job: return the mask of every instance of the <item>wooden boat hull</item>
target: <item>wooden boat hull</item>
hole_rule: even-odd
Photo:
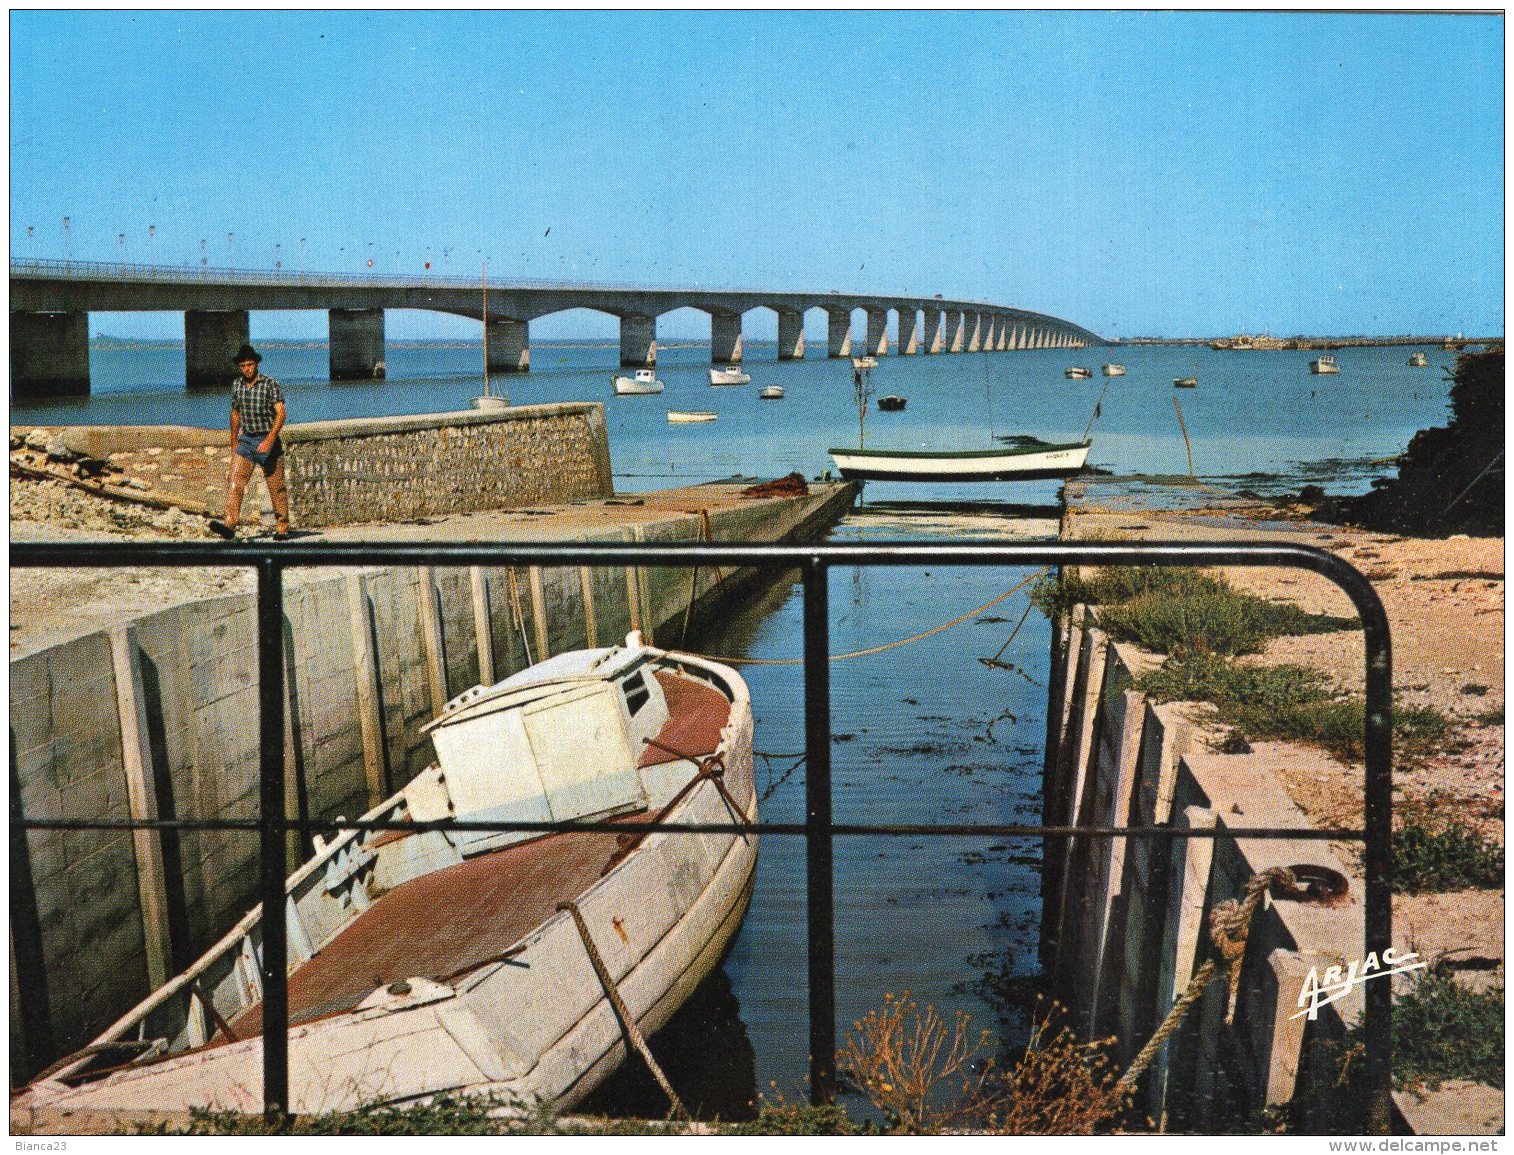
[[[670,423],[706,423],[716,421],[719,414],[709,411],[668,411],[666,420]]]
[[[355,1005],[332,1010],[307,1003],[289,1033],[290,1111],[302,1114],[347,1110],[364,1104],[421,1102],[440,1094],[493,1094],[526,1108],[539,1099],[569,1108],[607,1077],[628,1054],[624,1035],[570,912],[557,909],[510,946],[454,974],[383,981]],[[719,962],[739,927],[752,893],[758,845],[756,835],[653,833],[601,875],[614,834],[560,833],[487,851],[418,880],[458,871],[485,873],[492,855],[542,855],[552,839],[598,840],[585,859],[592,882],[559,896],[575,901],[617,990],[644,1033],[656,1032]],[[75,1086],[56,1078],[38,1081],[12,1101],[12,1122],[92,1116],[195,1109],[261,1111],[261,1024],[249,1038],[244,1016],[226,1015],[243,1035],[230,1042],[220,1031],[209,1042]],[[746,822],[758,819],[752,767],[752,716],[744,682],[729,668],[688,655],[675,655],[684,670],[730,698],[715,748],[724,765],[723,784]],[[338,877],[371,850],[355,832],[334,841],[290,879],[291,898]],[[712,780],[695,783],[664,817],[667,822],[725,823],[735,816]],[[311,949],[306,929],[291,930],[291,959],[310,954],[291,974],[291,1007],[301,974],[331,951],[327,969],[351,978],[341,930]],[[694,764],[669,755],[649,765],[644,754],[639,780],[665,797],[694,776]],[[157,995],[101,1038],[128,1038],[142,1022],[151,1038],[168,1003]],[[235,967],[239,941],[257,938],[256,910],[205,958],[229,951]],[[476,931],[484,942],[496,919],[509,919],[519,892],[513,888],[491,914],[486,903]],[[428,923],[424,918],[400,920],[401,933],[425,941]],[[399,887],[346,924],[355,928],[404,888]],[[225,988],[201,962],[198,973],[217,997]],[[393,817],[393,798],[364,818]],[[533,900],[552,906],[550,882]],[[393,838],[379,853],[399,854]],[[688,730],[669,744],[694,741]]]
[[[613,387],[616,395],[648,395],[659,394],[664,391],[664,383],[659,380],[653,383],[638,382],[630,378],[616,377],[613,380]]]
[[[1085,466],[1091,442],[1000,450],[952,452],[909,451],[833,448],[829,451],[844,479],[949,482],[1031,480],[1066,477],[1080,473]]]

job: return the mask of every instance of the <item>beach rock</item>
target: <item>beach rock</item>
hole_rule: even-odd
[[[41,428],[30,430],[24,439],[24,447],[35,450],[45,452],[52,436],[52,431]]]

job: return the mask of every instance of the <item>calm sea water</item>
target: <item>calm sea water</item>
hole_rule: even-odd
[[[872,375],[874,391],[907,396],[905,412],[867,415],[867,444],[905,448],[990,447],[994,434],[1029,433],[1050,441],[1080,438],[1102,393],[1101,417],[1094,423],[1091,463],[1118,473],[1179,474],[1189,471],[1173,401],[1180,401],[1198,475],[1221,479],[1254,473],[1318,474],[1321,461],[1341,464],[1331,475],[1337,492],[1362,491],[1382,467],[1350,467],[1399,452],[1416,429],[1446,422],[1446,385],[1440,367],[1452,357],[1430,349],[1430,368],[1409,368],[1407,347],[1342,349],[1339,376],[1311,376],[1308,352],[1237,352],[1160,346],[886,358]],[[714,389],[707,384],[708,352],[704,346],[671,344],[660,351],[658,373],[668,386],[661,396],[613,397],[608,384],[617,359],[614,343],[584,342],[534,347],[532,373],[493,379],[517,404],[591,399],[605,403],[617,487],[626,491],[736,475],[774,476],[797,470],[810,477],[829,467],[828,446],[855,444],[858,426],[849,363],[813,356],[801,362],[778,362],[772,344],[748,347],[752,386]],[[388,381],[329,384],[324,344],[265,344],[264,369],[284,385],[292,422],[464,409],[481,387],[479,346],[463,342],[392,345],[387,353]],[[92,352],[92,397],[13,404],[11,420],[18,423],[224,425],[227,405],[224,392],[184,390],[182,347],[166,343],[159,346],[97,346]],[[667,409],[712,409],[721,415],[713,424],[668,426]],[[1096,367],[1108,358],[1127,366],[1125,377],[1102,379]],[[788,395],[777,403],[757,400],[758,386],[781,384]],[[1092,381],[1068,381],[1061,371],[1074,363],[1095,369]],[[1199,389],[1174,391],[1172,379],[1196,374]]]
[[[994,434],[1029,433],[1050,440],[1080,438],[1099,402],[1091,462],[1119,474],[1186,474],[1188,465],[1172,399],[1178,396],[1199,475],[1264,491],[1318,480],[1337,493],[1362,491],[1419,428],[1445,423],[1449,355],[1431,350],[1431,368],[1409,368],[1409,348],[1340,350],[1341,375],[1311,376],[1306,352],[1229,352],[1167,347],[889,358],[872,374],[875,392],[906,395],[905,412],[867,415],[867,444],[905,448],[990,447]],[[834,814],[840,823],[1037,822],[1050,643],[1047,624],[1020,593],[975,619],[918,643],[832,665]],[[1010,1043],[1022,1037],[1036,964],[1040,846],[1032,840],[841,838],[835,847],[838,1020],[841,1033],[888,994],[910,996]],[[617,488],[628,491],[741,475],[817,474],[828,467],[827,446],[855,444],[857,425],[848,361],[776,362],[772,346],[749,349],[750,387],[708,386],[705,347],[664,348],[657,371],[668,387],[660,397],[611,397],[614,344],[536,346],[530,375],[495,379],[517,403],[594,399],[605,403]],[[760,1094],[807,1098],[806,907],[803,840],[773,836],[763,842],[752,906],[728,959],[653,1044],[681,1095],[708,1115],[743,1117]],[[391,346],[387,382],[329,385],[324,346],[265,346],[265,369],[283,382],[294,421],[462,409],[479,389],[477,345]],[[832,531],[835,541],[989,538],[1053,533],[1057,483],[1004,486],[869,486],[863,507]],[[944,624],[1009,589],[1029,571],[844,569],[831,574],[832,652],[875,647]],[[180,348],[96,349],[92,398],[13,406],[13,422],[221,425],[226,395],[183,390]],[[803,820],[803,683],[798,665],[744,666],[754,704],[763,819]],[[735,657],[794,658],[802,652],[802,606],[797,585],[782,580],[692,641],[702,651]],[[655,1086],[633,1063],[590,1106],[612,1111],[659,1114],[665,1107]],[[1112,358],[1128,367],[1122,378],[1067,381],[1061,370]],[[667,409],[716,409],[712,425],[668,426]],[[759,402],[756,389],[781,383],[784,401]],[[1193,374],[1200,387],[1174,393],[1172,378]],[[977,661],[995,655],[1012,670]]]

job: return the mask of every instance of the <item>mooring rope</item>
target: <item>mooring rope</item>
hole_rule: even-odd
[[[641,1032],[618,990],[599,952],[577,903],[571,899],[558,904],[557,909],[571,914],[595,972],[622,1025],[625,1034],[633,1047],[642,1058],[670,1102],[672,1115],[687,1121],[692,1117],[651,1053]]]
[[[1225,1024],[1233,1024],[1240,977],[1252,916],[1271,886],[1275,884],[1288,891],[1296,890],[1298,885],[1294,873],[1286,867],[1274,867],[1251,876],[1243,888],[1244,898],[1239,901],[1233,899],[1217,904],[1210,912],[1210,939],[1219,956],[1206,961],[1193,976],[1157,1031],[1136,1056],[1117,1084],[1125,1088],[1132,1088],[1212,980],[1228,972],[1230,989]]]
[[[954,627],[996,606],[1048,572],[1050,566],[1042,566],[1037,571],[1002,594],[951,621],[924,632],[875,647],[827,656],[827,660],[833,662],[876,654],[919,641]],[[702,655],[718,662],[734,665],[790,665],[803,663],[805,658],[768,659],[711,655]]]

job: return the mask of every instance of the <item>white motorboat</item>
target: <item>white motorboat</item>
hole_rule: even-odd
[[[830,448],[830,453],[842,477],[848,479],[953,482],[1042,479],[1071,476],[1083,470],[1092,441],[1057,444],[1043,442],[1034,438],[1022,437],[1015,444],[998,449],[954,451],[902,450],[862,448]]]
[[[853,357],[852,362],[854,370],[869,370],[877,368],[879,363],[876,356],[868,355],[858,357]]]
[[[1091,378],[1093,374],[1090,368],[1079,366],[1073,366],[1065,369],[1064,374],[1067,378],[1080,380]]]
[[[1414,367],[1426,367],[1428,363],[1427,355],[1422,351],[1416,351],[1411,356],[1408,362],[1409,366]]]
[[[1196,376],[1186,376],[1188,377],[1174,378],[1173,383],[1174,388],[1196,388],[1198,384]]]
[[[1126,370],[1123,365],[1115,363],[1105,363],[1101,369],[1104,376],[1109,377],[1121,376],[1126,374]]]
[[[664,391],[664,383],[657,378],[653,369],[637,369],[631,377],[620,374],[612,375],[613,391],[618,395],[638,395],[657,394]]]
[[[761,400],[770,400],[781,399],[785,396],[785,391],[783,387],[778,385],[769,385],[761,388],[758,395]]]
[[[537,1098],[569,1108],[608,1076],[630,1048],[592,958],[602,956],[609,981],[645,1035],[659,1029],[717,963],[740,925],[750,898],[758,847],[756,835],[729,833],[457,830],[451,820],[511,822],[593,820],[715,824],[756,822],[750,694],[737,671],[709,659],[651,648],[634,631],[622,646],[562,653],[491,686],[465,691],[428,726],[439,761],[362,818],[367,821],[436,821],[427,831],[341,831],[288,879],[285,910],[289,949],[289,1111],[301,1115],[420,1101],[437,1094],[490,1094],[528,1104]],[[208,952],[93,1041],[12,1097],[12,1127],[100,1126],[114,1112],[211,1110],[253,1112],[262,1110],[261,910],[256,908]]]
[[[705,423],[717,420],[718,414],[713,411],[684,411],[668,410],[666,420],[670,423]]]
[[[711,386],[731,386],[749,384],[752,379],[750,374],[746,372],[739,366],[718,367],[712,366],[709,370],[709,382]]]
[[[1323,354],[1317,358],[1310,361],[1310,371],[1314,374],[1335,374],[1340,372],[1336,359],[1332,354]]]

